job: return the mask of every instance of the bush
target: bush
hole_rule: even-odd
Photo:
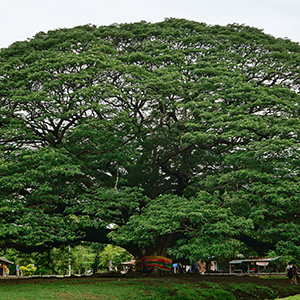
[[[20,266],[20,270],[21,269],[24,276],[29,276],[33,275],[37,268],[32,265],[33,264],[29,264],[25,267],[26,266]]]

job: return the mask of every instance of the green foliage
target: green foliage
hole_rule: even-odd
[[[192,255],[198,256],[200,251],[208,251],[208,240],[205,248],[199,247],[198,251],[191,250],[192,254],[187,252],[189,248],[198,247],[196,240],[207,237],[210,243],[216,242],[215,239],[222,235],[223,243],[226,236],[229,238],[234,235],[239,231],[245,232],[253,224],[246,220],[237,218],[233,216],[230,209],[221,207],[218,199],[205,192],[201,192],[195,197],[188,199],[182,197],[171,195],[164,195],[153,200],[143,208],[141,214],[132,216],[129,220],[126,225],[120,227],[111,233],[111,237],[120,245],[125,245],[130,242],[136,243],[142,247],[154,244],[159,236],[164,236],[178,232],[185,232],[188,239],[181,243],[180,249],[177,253],[178,257],[182,256],[185,257]],[[218,240],[215,252],[205,253],[207,257],[213,255],[225,254],[228,249],[216,249],[220,247]],[[209,246],[214,247],[212,244]]]
[[[300,235],[299,160],[300,156],[299,143],[299,77],[300,45],[291,41],[274,38],[255,28],[234,24],[226,26],[207,26],[206,24],[171,18],[155,24],[145,22],[97,27],[90,25],[39,33],[31,40],[16,43],[0,51],[0,217],[0,247],[13,247],[29,251],[44,251],[86,239],[105,243],[109,240],[92,230],[109,229],[108,237],[137,256],[156,253],[166,255],[168,250],[178,257],[188,257],[235,254],[238,248],[253,249],[262,255],[274,248],[279,255],[294,255],[299,258]]]
[[[36,267],[31,264],[29,264],[25,267],[26,266],[20,266],[20,270],[22,270],[23,275],[26,276],[30,276],[34,274],[34,273],[37,269]]]
[[[109,265],[110,260],[111,261],[113,265],[117,267],[120,263],[132,260],[134,257],[124,249],[120,247],[109,244],[104,249],[100,254],[99,261],[100,259],[99,267],[107,269]]]
[[[133,256],[124,249],[117,246],[92,243],[83,243],[74,247],[64,246],[59,248],[55,248],[43,253],[34,253],[26,254],[18,252],[13,249],[6,250],[2,255],[14,262],[15,265],[21,265],[21,270],[23,270],[23,275],[32,275],[33,273],[36,275],[69,275],[69,263],[71,263],[71,274],[85,274],[89,270],[95,273],[102,269],[107,269],[107,268],[111,259],[114,266],[118,267],[119,263],[132,260]],[[10,266],[10,274],[15,276],[15,266]],[[31,267],[35,266],[34,272]],[[28,268],[31,268],[30,274],[29,272]]]
[[[287,298],[280,298],[283,300],[299,300],[300,298],[300,296],[298,295],[294,295],[296,296],[285,297]]]

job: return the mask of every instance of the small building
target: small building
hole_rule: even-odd
[[[263,257],[261,258],[251,258],[239,259],[231,260],[229,263],[229,273],[254,273],[262,271],[265,271],[270,262],[274,261],[280,258],[280,257],[269,258],[267,257]]]
[[[9,269],[8,271],[7,265],[11,264],[15,264],[4,257],[0,257],[0,276],[8,276],[9,274]]]
[[[122,267],[121,272],[121,274],[127,274],[127,273],[132,271],[133,269],[134,271],[135,261],[136,260],[133,260],[129,261],[120,263],[121,267]]]

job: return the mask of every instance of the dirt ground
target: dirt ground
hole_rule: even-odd
[[[213,282],[218,283],[250,283],[267,286],[271,286],[290,287],[292,286],[288,280],[287,276],[283,275],[274,276],[264,275],[256,276],[246,274],[236,275],[230,275],[226,274],[222,275],[213,274],[207,275],[186,273],[184,274],[170,274],[166,273],[161,276],[151,273],[146,277],[151,278],[171,278],[188,282],[197,283],[201,283],[201,281]],[[106,278],[110,277],[115,278],[141,278],[144,276],[139,273],[133,273],[135,272],[124,275],[114,274],[115,273],[110,274],[96,275],[96,277],[101,277]],[[299,281],[299,294],[300,292],[300,279]]]
[[[170,278],[186,282],[197,283],[205,282],[226,283],[250,283],[273,287],[271,286],[289,287],[294,286],[290,284],[290,283],[287,277],[283,276],[272,278],[267,275],[262,276],[234,275],[214,275],[186,274],[164,274],[162,275],[150,274],[146,276],[142,274],[138,273],[132,273],[124,275],[113,273],[106,273],[101,275],[89,276],[76,276],[60,278],[53,276],[29,277],[2,277],[0,283],[3,284],[16,283],[14,284],[27,282],[30,283],[37,283],[42,280],[46,282],[57,280],[79,280],[83,278],[117,278],[121,279],[144,278]],[[299,294],[300,292],[300,285],[296,287],[299,288]]]
[[[205,281],[219,283],[250,283],[262,285],[267,286],[273,286],[290,287],[291,285],[287,277],[273,278],[271,279],[273,280],[267,280],[270,279],[268,276],[261,277],[244,275],[207,275],[185,274],[179,275],[178,274],[178,278],[177,275],[172,276],[181,280],[184,280],[192,282],[198,282]]]

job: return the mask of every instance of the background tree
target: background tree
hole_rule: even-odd
[[[108,244],[100,254],[100,259],[99,266],[100,268],[105,270],[109,270],[110,263],[111,261],[111,266],[116,268],[116,266],[119,270],[123,270],[120,266],[121,263],[130,261],[130,260],[134,259],[134,257],[124,249],[120,247],[109,244]],[[115,269],[111,270],[115,272]]]
[[[195,248],[198,243],[219,245],[221,236],[230,247],[241,242],[263,254],[274,248],[299,247],[299,175],[299,45],[288,40],[277,39],[251,27],[234,24],[225,27],[168,18],[164,22],[153,24],[144,22],[100,27],[86,26],[40,33],[29,41],[16,43],[0,52],[0,150],[1,223],[0,232],[2,247],[8,246],[30,251],[34,249],[44,250],[51,247],[83,240],[103,242],[114,241],[136,256],[147,254],[164,254],[171,248],[179,255],[187,255],[183,243]]]

